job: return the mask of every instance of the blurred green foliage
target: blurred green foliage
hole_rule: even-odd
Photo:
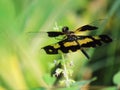
[[[88,24],[93,24],[98,25],[99,29],[93,34],[102,34],[104,33],[109,35],[113,40],[113,42],[107,45],[94,49],[88,49],[87,51],[91,58],[90,60],[87,60],[81,52],[77,52],[69,54],[68,55],[67,59],[74,61],[73,75],[74,76],[70,77],[77,81],[86,80],[90,80],[93,76],[98,78],[91,85],[91,87],[96,85],[103,86],[112,86],[116,84],[117,77],[114,78],[114,84],[113,81],[113,76],[119,71],[120,61],[120,37],[119,39],[120,31],[120,27],[119,23],[120,19],[120,11],[119,13],[120,5],[120,0],[50,0],[0,0],[0,90],[47,90],[45,89],[53,88],[52,85],[55,79],[54,77],[50,77],[51,69],[54,60],[57,60],[61,58],[61,55],[48,55],[42,50],[40,48],[46,45],[48,45],[59,41],[53,38],[49,38],[44,34],[40,33],[48,31],[53,31],[54,25],[56,21],[59,26],[69,26],[71,30],[73,30],[83,25]],[[99,19],[103,19],[102,24],[99,24]],[[42,32],[34,34],[28,32],[30,32]],[[113,86],[111,90],[116,90]],[[69,89],[73,90],[74,87],[69,88]],[[94,22],[98,20],[98,23]],[[68,88],[64,88],[67,90]],[[104,89],[107,90],[109,89]]]

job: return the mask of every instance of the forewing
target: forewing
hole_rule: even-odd
[[[51,37],[56,37],[61,35],[65,35],[61,32],[49,31],[51,32],[47,32],[48,36]]]
[[[85,25],[81,27],[76,30],[75,33],[83,31],[89,31],[98,29],[98,27],[89,25]]]

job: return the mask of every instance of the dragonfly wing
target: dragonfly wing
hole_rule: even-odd
[[[82,31],[89,31],[98,29],[98,27],[89,25],[85,25],[81,27],[76,30],[75,33]]]
[[[60,52],[65,53],[74,52],[80,49],[79,45],[74,41],[73,40],[69,41],[70,40],[66,39],[64,40],[63,40],[54,44],[43,47],[42,49],[44,49],[47,54],[58,54]]]
[[[77,41],[79,42],[81,48],[85,48],[94,47],[100,46],[104,43],[108,43],[112,42],[112,40],[109,36],[105,35],[100,35],[98,36],[81,36],[77,37]]]
[[[61,32],[60,32],[50,31],[52,32],[47,32],[49,37],[56,37],[61,35],[65,35]]]
[[[73,39],[69,40],[69,38],[66,39],[51,45],[46,46],[41,49],[44,49],[47,54],[58,54],[59,52],[59,51],[63,53],[76,52],[78,50],[80,50],[84,48],[88,48],[92,47],[101,46],[103,42],[104,43],[108,43],[112,41],[112,39],[106,35],[101,35],[97,36],[81,36],[77,37],[76,41]]]

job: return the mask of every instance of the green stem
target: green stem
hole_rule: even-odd
[[[69,87],[70,86],[68,73],[66,72],[68,72],[65,59],[63,53],[62,55],[63,64],[64,70],[64,77],[66,81],[65,82],[66,86]]]

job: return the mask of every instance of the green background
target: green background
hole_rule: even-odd
[[[90,60],[87,60],[86,58],[80,51],[73,53],[68,54],[68,59],[74,62],[74,65],[72,69],[74,73],[71,78],[76,81],[87,80],[93,77],[97,77],[97,79],[90,84],[91,88],[106,88],[103,90],[114,90],[120,83],[120,76],[119,72],[120,64],[120,25],[119,20],[120,22],[120,0],[0,0],[0,90],[43,90],[47,89],[52,88],[54,80],[55,79],[50,77],[50,70],[54,63],[53,61],[61,58],[61,55],[48,55],[40,48],[42,47],[59,41],[55,39],[47,37],[46,31],[53,31],[55,26],[55,22],[57,22],[58,26],[69,26],[70,30],[74,30],[79,27],[87,24],[94,25],[100,28],[92,34],[98,35],[101,34],[106,34],[110,36],[113,40],[113,42],[109,44],[104,45],[95,49],[91,48],[86,50],[90,57]],[[30,32],[40,32],[38,33],[28,33]],[[69,90],[71,88],[65,88]],[[73,90],[72,86],[71,90]],[[99,89],[102,90],[104,89]]]

